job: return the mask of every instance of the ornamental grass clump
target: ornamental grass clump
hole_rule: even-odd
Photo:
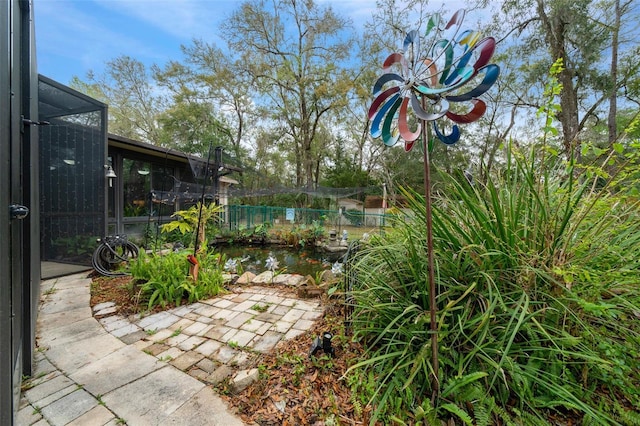
[[[424,198],[407,190],[410,212],[398,215],[393,231],[375,239],[359,253],[354,266],[359,287],[354,294],[353,335],[369,348],[364,360],[353,366],[346,376],[356,392],[374,408],[371,423],[441,424],[441,420],[470,425],[516,424],[550,424],[568,417],[589,424],[640,424],[640,261],[640,218],[637,198],[627,196],[626,188],[633,188],[638,182],[623,182],[620,174],[608,176],[609,185],[597,185],[597,176],[547,153],[540,157],[509,151],[504,169],[483,183],[454,179],[434,202],[433,225],[436,265],[440,392],[436,394],[430,381],[434,370],[432,363]]]

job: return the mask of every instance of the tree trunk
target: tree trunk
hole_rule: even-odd
[[[615,23],[613,27],[612,41],[611,64],[610,73],[611,71],[612,86],[609,101],[608,128],[608,142],[611,144],[616,141],[617,137],[616,114],[617,116],[617,86],[618,64],[618,42],[621,17],[620,4],[619,0],[614,0],[615,19]]]

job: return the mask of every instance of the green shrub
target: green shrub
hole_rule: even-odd
[[[202,253],[197,256],[200,264],[197,283],[188,275],[189,264],[186,251],[172,252],[165,255],[149,255],[141,252],[138,258],[130,263],[130,270],[134,279],[140,283],[141,299],[147,302],[149,308],[156,305],[165,306],[169,304],[179,305],[184,302],[191,303],[209,297],[217,295],[223,288],[222,267],[224,260],[220,254],[212,254]]]
[[[405,191],[412,213],[398,218],[393,230],[375,239],[358,254],[355,270],[360,288],[355,292],[354,337],[366,343],[368,357],[351,368],[376,375],[377,389],[366,391],[375,407],[372,423],[408,422],[419,418],[430,424],[452,420],[457,424],[549,424],[554,415],[581,418],[584,424],[630,424],[627,419],[640,418],[638,390],[640,386],[639,329],[637,316],[640,311],[639,271],[640,229],[638,203],[621,192],[595,188],[593,177],[552,156],[525,156],[509,153],[506,166],[500,175],[490,177],[486,184],[451,181],[448,191],[435,201],[433,216],[434,250],[438,293],[437,327],[440,393],[432,402],[432,363],[424,198]]]

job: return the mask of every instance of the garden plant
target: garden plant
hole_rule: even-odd
[[[346,375],[362,403],[374,406],[371,423],[438,424],[443,420],[466,425],[563,423],[569,417],[585,424],[640,424],[640,289],[638,285],[640,237],[637,190],[640,183],[635,168],[637,154],[624,154],[619,146],[599,151],[600,157],[586,167],[561,158],[543,144],[526,153],[511,146],[505,150],[505,167],[486,181],[470,183],[465,179],[451,179],[434,201],[433,224],[438,294],[437,334],[430,334],[424,199],[415,192],[405,191],[411,212],[398,215],[393,230],[375,238],[359,253],[355,268],[359,287],[354,294],[353,335],[367,347],[367,353]],[[439,394],[433,399],[431,338],[439,339]]]

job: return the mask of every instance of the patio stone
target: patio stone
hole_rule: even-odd
[[[140,352],[134,348],[126,345],[125,347],[86,366],[71,374],[69,378],[77,383],[84,384],[86,390],[90,392],[94,395],[103,395],[117,388],[133,381],[158,369],[163,366],[156,358]]]
[[[181,319],[170,326],[169,329],[174,331],[179,330],[183,330],[194,324],[195,321],[184,318]]]
[[[283,334],[287,332],[292,328],[294,324],[291,322],[282,321],[278,321],[278,322],[274,324],[273,329],[275,331]]]
[[[108,409],[101,405],[98,405],[65,426],[80,426],[92,424],[95,425],[106,425],[109,421],[113,420],[117,420],[113,413],[111,413]]]
[[[137,325],[142,328],[146,330],[158,330],[168,328],[173,324],[180,320],[181,318],[167,311],[156,313],[141,319]]]
[[[239,351],[232,348],[226,345],[225,345],[220,348],[220,349],[217,354],[214,355],[214,358],[220,362],[225,364],[230,362],[239,352]]]
[[[189,338],[190,336],[186,334],[178,334],[176,335],[171,337],[166,340],[165,343],[172,346],[177,346]]]
[[[119,308],[115,307],[111,307],[109,308],[103,309],[99,311],[94,313],[94,317],[96,318],[100,318],[110,316],[117,313]]]
[[[249,299],[253,296],[252,294],[247,292],[242,292],[244,293],[236,294],[235,297],[231,298],[230,301],[237,304],[241,303]]]
[[[233,373],[233,369],[226,364],[222,364],[213,372],[207,377],[206,381],[212,384],[212,385],[216,385],[228,377]]]
[[[287,322],[295,322],[302,317],[302,315],[306,312],[303,310],[301,310],[293,308],[287,313],[283,316],[281,320]]]
[[[230,327],[222,326],[221,327],[220,325],[213,328],[206,333],[203,337],[210,338],[210,339],[221,340],[222,337],[231,329]]]
[[[219,312],[220,310],[221,309],[214,306],[207,305],[205,305],[193,311],[194,312],[199,315],[210,318],[215,314]]]
[[[259,372],[257,368],[252,369],[239,371],[231,380],[231,388],[234,393],[239,393],[247,387],[254,382],[258,380]]]
[[[242,326],[245,322],[253,318],[254,316],[255,315],[249,313],[243,312],[236,314],[231,320],[230,320],[225,323],[225,325],[229,327],[238,328]]]
[[[198,368],[192,368],[187,371],[189,375],[199,380],[200,381],[205,381],[206,379],[209,375],[210,374]]]
[[[208,340],[203,343],[194,349],[196,352],[200,353],[205,356],[210,356],[218,350],[219,350],[222,345],[223,344],[215,340]]]
[[[204,342],[205,340],[204,338],[196,336],[192,336],[182,342],[178,345],[179,348],[184,350],[187,351],[191,350],[195,348]]]
[[[138,330],[134,332],[120,337],[120,340],[124,343],[128,345],[132,344],[138,341],[146,338],[147,336],[146,332],[143,331],[136,327],[137,329]]]
[[[296,329],[305,331],[311,329],[314,324],[314,322],[309,320],[299,319],[292,327]]]
[[[262,336],[263,335],[268,331],[273,328],[274,325],[273,324],[269,322],[265,322],[259,329],[255,331],[255,334],[258,335]]]
[[[219,299],[212,305],[214,306],[223,309],[225,309],[231,306],[235,305],[235,303],[225,299]]]
[[[118,416],[125,420],[130,425],[154,425],[167,424],[166,419],[206,386],[190,376],[184,374],[171,366],[166,366],[119,388],[103,396],[103,400],[108,407],[113,406],[119,407]],[[141,411],[140,407],[148,407]]]
[[[279,304],[282,299],[283,299],[281,296],[277,295],[265,295],[262,301],[264,303],[275,304]]]
[[[87,391],[78,388],[77,390],[54,402],[49,405],[42,407],[41,412],[44,418],[52,425],[65,425],[86,413],[99,404]]]
[[[289,340],[294,338],[304,333],[307,332],[299,329],[292,328],[286,333],[283,339],[284,340]]]
[[[113,317],[118,319],[111,321],[100,321],[106,331],[111,332],[115,330],[129,326],[133,324],[125,318],[121,318]],[[138,328],[137,325],[136,328]]]
[[[194,322],[193,324],[186,328],[182,330],[183,333],[189,335],[196,335],[208,327],[210,328],[211,327],[207,324],[199,322]]]
[[[149,334],[147,339],[156,342],[164,342],[173,335],[173,331],[169,329],[162,329],[154,333]]]
[[[217,313],[213,316],[213,319],[218,319],[228,321],[240,314],[240,312],[226,309],[221,309],[221,311]]]
[[[256,335],[256,334],[249,331],[244,330],[240,330],[227,342],[229,343],[233,341],[237,343],[238,346],[243,347],[247,346]]]
[[[221,340],[219,341],[226,343],[233,340],[234,336],[238,333],[238,330],[234,328],[229,328],[227,333],[219,339]]]
[[[257,294],[258,293],[253,294],[249,293],[244,293],[251,296],[247,299],[253,301],[258,302],[262,301],[266,296],[265,295]]]
[[[284,335],[274,331],[268,331],[265,335],[253,342],[251,346],[255,350],[261,352],[267,352],[274,348]]]
[[[205,357],[202,354],[190,351],[184,353],[170,362],[170,364],[179,369],[185,371],[203,359]]]
[[[317,320],[323,316],[325,312],[317,310],[313,310],[315,311],[309,311],[304,313],[301,319],[313,321]]]
[[[208,358],[204,358],[195,365],[200,369],[209,373],[212,373],[221,365]]]
[[[156,356],[161,353],[164,352],[170,348],[171,347],[167,345],[162,343],[153,343],[145,348],[144,347],[144,352],[151,355]]]
[[[271,308],[267,310],[267,313],[269,313],[280,316],[281,317],[289,312],[291,308],[290,306],[280,305],[275,305],[272,310]]]
[[[254,332],[262,327],[265,323],[265,322],[258,320],[254,318],[249,321],[244,323],[240,328],[243,330]]]
[[[59,390],[39,400],[32,403],[33,405],[41,408],[49,405],[74,392],[78,389],[78,384],[72,383],[66,387]]]
[[[180,349],[176,347],[172,347],[167,350],[156,355],[156,358],[160,360],[165,362],[169,362],[181,356],[185,352]]]
[[[231,309],[235,311],[243,312],[244,313],[247,311],[251,310],[257,303],[254,301],[249,299],[242,302],[235,306],[230,308]],[[258,311],[253,311],[256,312]]]
[[[57,392],[74,384],[74,382],[64,375],[57,375],[51,379],[40,384],[24,392],[24,395],[28,401],[34,404],[43,399]]]
[[[266,312],[264,312],[255,317],[255,320],[259,320],[260,321],[274,323],[282,318],[282,315],[278,315],[273,313]]]

